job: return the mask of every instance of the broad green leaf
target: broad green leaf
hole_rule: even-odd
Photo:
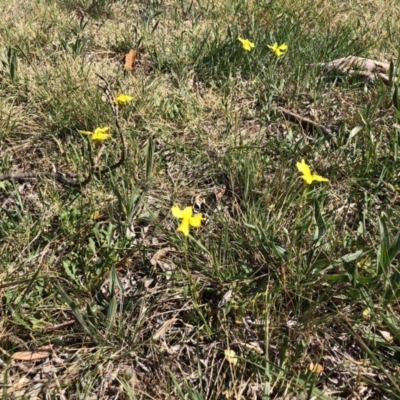
[[[389,66],[388,76],[389,82],[389,87],[391,87],[393,83],[394,67],[393,61],[391,59]]]
[[[399,231],[390,245],[388,251],[389,260],[391,263],[400,251],[400,231]]]
[[[117,309],[117,303],[116,298],[113,294],[109,303],[107,315],[107,333],[112,328],[114,321]]]
[[[96,336],[89,327],[84,320],[82,315],[78,308],[77,304],[69,297],[58,282],[56,282],[55,285],[57,287],[58,291],[61,296],[71,309],[71,310],[75,317],[82,327],[86,333],[92,337],[93,339],[97,340]]]
[[[313,241],[314,245],[318,245],[320,244],[322,239],[326,233],[326,226],[323,218],[318,200],[315,200],[314,205],[314,218],[315,228],[313,237]]]
[[[394,92],[393,91],[393,96],[392,101],[393,99],[393,105],[396,110],[400,113],[400,100],[398,90],[398,85],[395,85]]]
[[[146,179],[148,183],[151,180],[152,176],[153,163],[154,157],[154,145],[153,138],[149,137],[146,148]]]
[[[378,275],[384,274],[385,277],[389,277],[391,272],[390,267],[390,262],[388,250],[389,246],[389,236],[386,224],[383,218],[379,218],[380,239],[380,243],[378,253]]]
[[[345,255],[334,261],[335,264],[339,264],[344,263],[342,262],[349,263],[355,261],[364,256],[370,252],[370,250],[358,250],[358,251]]]

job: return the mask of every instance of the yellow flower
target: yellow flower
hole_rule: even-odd
[[[279,46],[277,42],[276,42],[272,45],[267,45],[273,52],[276,56],[281,56],[286,49],[287,51],[288,46],[284,43],[283,44]]]
[[[114,97],[114,102],[119,105],[123,105],[128,102],[133,100],[133,97],[130,96],[125,94],[120,94]]]
[[[105,133],[111,128],[108,126],[107,126],[100,128],[96,128],[93,132],[87,131],[78,130],[81,134],[90,135],[90,142],[93,144],[97,144],[111,137],[111,134]]]
[[[247,39],[244,39],[240,37],[238,37],[238,40],[242,43],[243,49],[247,51],[251,51],[251,49],[255,47],[254,43],[253,43]]]
[[[178,205],[175,204],[171,209],[172,215],[176,218],[182,219],[182,220],[177,229],[177,232],[182,232],[185,236],[189,236],[189,227],[191,226],[196,227],[200,227],[203,219],[201,213],[193,215],[193,211],[191,205],[181,210]]]
[[[304,159],[302,159],[301,162],[296,162],[296,166],[299,171],[299,172],[303,174],[301,177],[307,184],[311,184],[314,181],[322,182],[326,182],[330,181],[328,179],[316,174],[312,174],[309,166],[306,164]]]

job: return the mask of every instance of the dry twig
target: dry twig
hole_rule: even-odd
[[[292,121],[293,122],[298,123],[305,129],[310,130],[308,129],[314,128],[320,131],[324,134],[325,138],[335,143],[335,139],[332,133],[329,129],[324,126],[317,123],[308,118],[302,116],[286,109],[282,107],[277,107],[277,111],[278,110],[288,118],[288,120]]]

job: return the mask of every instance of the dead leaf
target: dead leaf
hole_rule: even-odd
[[[323,369],[323,367],[322,365],[317,363],[315,364],[311,362],[308,369],[312,372],[318,374],[322,373]]]
[[[177,318],[174,317],[164,322],[164,323],[157,331],[153,336],[153,340],[156,340],[165,335],[166,333],[170,328],[176,320]]]
[[[167,247],[157,251],[151,259],[150,261],[151,265],[156,266],[159,261],[166,256],[168,252],[173,251],[177,250],[176,249],[172,247]]]
[[[95,220],[99,219],[100,215],[100,211],[98,210],[96,210],[92,213],[91,218],[91,219]]]
[[[68,366],[62,374],[58,376],[58,381],[54,381],[49,384],[49,388],[57,387],[61,384],[63,385],[68,384],[77,376],[80,370],[80,366],[78,362],[74,362]]]
[[[9,395],[13,394],[15,396],[19,396],[17,397],[12,397],[15,398],[20,398],[23,396],[24,392],[25,391],[21,391],[21,389],[25,388],[30,384],[32,383],[31,380],[24,376],[22,376],[19,380],[19,381],[13,383],[7,390],[7,395]]]
[[[225,304],[231,300],[233,296],[233,291],[231,290],[227,290],[229,291],[225,293],[223,297],[219,302],[218,304],[218,308],[220,308],[224,306]]]
[[[235,392],[232,388],[232,390],[228,389],[222,393],[225,397],[225,399],[229,400],[233,398],[234,398]]]
[[[259,354],[264,354],[264,352],[260,346],[257,342],[253,341],[254,342],[249,342],[244,344],[245,346],[246,347],[257,352]]]
[[[225,351],[224,349],[225,358],[229,363],[233,365],[237,365],[238,361],[238,358],[236,354],[233,350],[226,349]]]
[[[15,360],[24,361],[31,361],[48,358],[47,357],[51,354],[49,351],[20,351],[22,352],[17,352],[13,354],[12,354],[11,358]]]
[[[389,333],[391,332],[380,330],[378,330],[378,331],[387,342],[392,343],[393,341],[393,336]]]
[[[131,49],[125,56],[125,69],[129,71],[133,71],[137,53],[137,50],[135,49]]]
[[[371,309],[372,308],[368,307],[367,308],[363,310],[362,314],[364,318],[366,318],[370,317],[371,313]]]

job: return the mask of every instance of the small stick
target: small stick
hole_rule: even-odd
[[[319,124],[315,122],[308,118],[301,116],[286,109],[282,107],[280,107],[276,108],[290,120],[297,123],[300,123],[301,126],[306,129],[310,129],[312,127],[316,129],[321,131],[325,136],[326,138],[335,142],[335,139],[330,130],[322,125]]]

